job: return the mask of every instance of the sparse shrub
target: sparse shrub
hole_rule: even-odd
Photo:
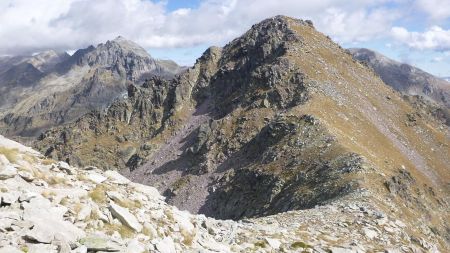
[[[101,185],[97,185],[93,190],[89,192],[89,196],[94,202],[99,203],[106,203],[107,201],[106,191],[105,186]]]
[[[67,206],[70,202],[68,197],[65,197],[61,199],[60,204],[64,206]]]
[[[23,155],[23,159],[29,163],[32,164],[36,162],[37,160],[38,159],[34,156],[30,155]]]
[[[48,199],[57,195],[56,192],[49,190],[45,190],[41,193],[42,195],[43,196]]]
[[[20,248],[22,252],[26,252],[25,253],[29,252],[29,250],[28,246],[24,245],[25,246],[21,246],[21,248]]]
[[[187,231],[183,229],[182,228],[181,233],[183,237],[183,241],[181,242],[187,246],[191,246],[194,240],[195,236],[195,232],[190,233]]]
[[[132,200],[124,199],[126,200],[119,201],[119,203],[118,204],[129,209],[138,209],[142,207],[142,203],[140,201],[136,200]]]
[[[256,242],[253,244],[257,247],[261,248],[265,248],[266,246],[266,245],[265,241],[259,241],[257,242]]]
[[[62,177],[50,176],[52,177],[49,177],[46,181],[51,185],[63,184],[66,183],[66,179]]]
[[[311,246],[303,242],[299,241],[293,243],[292,242],[291,247],[295,249],[302,248],[311,248]]]
[[[106,234],[111,235],[116,231],[120,234],[122,238],[130,238],[134,237],[135,234],[133,230],[127,226],[120,224],[122,225],[110,224],[105,224],[104,228]]]
[[[78,214],[81,210],[83,208],[83,204],[79,203],[76,203],[73,207],[73,211]]]
[[[47,158],[42,160],[41,159],[41,163],[44,165],[50,165],[56,163],[56,161],[52,159]]]

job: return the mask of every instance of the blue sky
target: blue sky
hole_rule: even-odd
[[[399,61],[408,63],[423,69],[438,76],[450,76],[450,45],[448,45],[449,52],[424,48],[422,49],[415,49],[398,42],[389,37],[383,37],[377,39],[365,41],[350,41],[341,43],[345,48],[356,47],[363,47],[375,50],[389,57]],[[445,18],[441,20],[429,19],[427,13],[422,10],[415,10],[412,8],[403,8],[406,3],[412,1],[386,1],[381,6],[388,9],[395,10],[402,10],[409,13],[402,18],[397,19],[392,24],[395,26],[404,27],[411,31],[420,32],[425,30],[436,23],[445,30],[450,30],[450,22],[449,15]],[[151,50],[153,55],[158,58],[177,59],[177,61],[188,65],[192,63],[192,59],[197,58],[209,45],[196,45],[198,46],[186,48],[162,49],[157,48]],[[201,2],[200,0],[170,0],[166,2],[168,11],[175,11],[181,8],[198,8]],[[438,3],[435,8],[445,7],[443,8],[449,8],[450,2],[443,1]]]
[[[101,0],[97,1],[83,0],[1,0],[0,5],[0,55],[9,55],[31,53],[48,49],[65,50],[72,50],[103,42],[121,35],[142,45],[154,57],[174,60],[183,65],[192,65],[206,48],[212,45],[222,46],[234,38],[245,32],[251,25],[269,17],[280,14],[305,19],[311,19],[318,30],[328,35],[344,47],[366,47],[380,52],[394,59],[414,65],[438,76],[450,76],[450,0],[360,0],[356,1],[340,0],[187,0]]]

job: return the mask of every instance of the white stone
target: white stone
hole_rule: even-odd
[[[4,180],[9,178],[13,178],[17,173],[17,169],[11,165],[5,165],[7,166],[2,166],[0,169],[0,180]]]
[[[132,184],[136,191],[138,191],[146,195],[149,199],[159,200],[163,200],[166,199],[162,196],[160,194],[156,188],[150,186],[134,183],[132,183]]]
[[[173,210],[173,215],[174,219],[181,229],[189,233],[192,233],[194,229],[194,225],[190,222],[190,214],[187,212],[183,211]]]
[[[71,251],[71,247],[70,245],[61,234],[56,234],[53,241],[52,242],[53,245],[57,246],[58,252],[59,253],[70,253]]]
[[[51,243],[57,234],[69,243],[74,243],[80,238],[84,237],[85,233],[71,223],[66,221],[56,220],[52,220],[50,216],[48,219],[33,220],[33,229],[25,233],[25,237],[42,243]]]
[[[175,245],[173,239],[170,237],[165,237],[164,239],[156,243],[156,249],[161,253],[176,253]]]
[[[8,219],[17,220],[21,220],[22,218],[21,212],[17,212],[17,210],[3,210],[3,208],[0,212],[0,219]]]
[[[127,208],[121,207],[113,202],[111,203],[110,204],[109,209],[111,213],[114,217],[118,219],[124,224],[128,226],[137,232],[141,232],[143,227],[138,221],[134,215],[129,212]]]
[[[0,193],[1,204],[2,203],[10,205],[14,203],[19,199],[20,193],[21,192],[15,191],[8,191],[10,192]]]
[[[403,221],[397,220],[396,219],[395,223],[398,227],[403,228],[407,227],[406,226],[405,223],[401,222]]]
[[[57,248],[55,245],[47,244],[29,244],[28,249],[28,253],[41,253],[45,252],[46,253],[58,253]]]
[[[20,177],[22,177],[25,181],[30,182],[32,182],[34,180],[34,176],[30,173],[26,171],[19,171],[18,173]]]
[[[32,192],[29,191],[22,193],[19,198],[19,202],[29,201],[33,198],[35,198],[39,196],[41,196],[41,195],[35,192]]]
[[[88,250],[86,246],[82,245],[78,247],[71,251],[73,253],[87,253]]]
[[[104,175],[109,178],[112,182],[117,184],[124,185],[129,184],[131,181],[117,172],[118,171],[109,170],[105,172],[104,171]]]
[[[87,178],[93,182],[97,184],[100,184],[106,180],[107,180],[107,178],[98,173],[93,172],[89,172],[87,175]]]
[[[266,238],[265,239],[270,246],[271,248],[275,249],[279,249],[281,245],[281,243],[278,239]]]
[[[73,243],[86,234],[70,222],[63,220],[63,215],[67,212],[68,208],[61,206],[52,206],[48,199],[38,197],[30,200],[30,202],[23,202],[22,206],[24,210],[23,218],[25,221],[29,221],[33,223],[33,228],[25,234],[25,237],[44,243],[49,243],[54,239],[57,234],[59,234],[59,238],[64,238],[65,241],[69,243]]]
[[[158,235],[157,231],[151,223],[147,222],[145,222],[143,226],[145,231],[146,235],[150,237],[150,239],[153,239],[158,237]]]
[[[122,248],[119,244],[112,241],[107,238],[99,236],[91,235],[89,236],[84,238],[80,240],[80,243],[86,247],[88,251],[93,251],[95,252],[100,251],[113,252],[120,251],[123,249]]]
[[[77,215],[77,220],[79,221],[83,221],[87,219],[91,214],[92,209],[90,205],[88,204],[84,204],[82,208]]]
[[[351,249],[343,248],[335,247],[331,247],[330,249],[331,253],[355,253],[357,252]]]
[[[11,149],[16,149],[20,152],[22,153],[26,153],[38,156],[41,154],[29,147],[27,147],[17,142],[4,137],[5,136],[0,135],[0,146],[2,146]]]
[[[0,248],[0,253],[22,253],[24,252],[12,246],[8,245]]]
[[[47,219],[62,220],[64,214],[69,210],[65,207],[60,205],[54,207],[49,200],[43,197],[37,197],[31,199],[29,203],[25,202],[21,204],[24,210],[24,220],[43,219]]]
[[[139,242],[138,240],[134,239],[129,242],[128,243],[125,252],[128,253],[141,253],[145,252],[145,245]]]
[[[63,171],[68,174],[71,175],[73,175],[73,173],[72,169],[69,164],[65,163],[67,162],[59,161],[57,164],[58,168],[62,171]]]
[[[363,230],[362,228],[363,232],[367,238],[372,239],[376,238],[378,235],[379,234],[375,231],[371,229],[367,228],[363,228]]]
[[[123,196],[119,193],[115,191],[107,191],[106,193],[108,197],[112,200],[116,202],[123,202],[124,200]]]
[[[10,164],[9,160],[7,159],[5,155],[1,154],[0,155],[0,167],[5,166],[9,164]]]
[[[10,228],[14,220],[10,219],[0,219],[0,232],[6,232],[6,230]]]

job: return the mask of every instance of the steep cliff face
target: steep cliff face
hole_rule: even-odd
[[[222,48],[209,48],[193,67],[172,81],[165,82],[157,78],[139,85],[131,86],[129,97],[119,100],[102,114],[87,128],[79,128],[86,117],[64,128],[57,128],[44,134],[36,146],[50,156],[76,164],[122,169],[123,174],[135,181],[156,186],[167,198],[168,202],[182,208],[216,217],[237,219],[269,215],[291,210],[304,209],[349,198],[362,198],[395,216],[407,216],[408,224],[419,229],[422,234],[431,226],[434,231],[432,237],[447,246],[448,217],[449,145],[449,134],[446,128],[438,122],[417,116],[417,111],[396,92],[385,84],[374,72],[354,59],[347,52],[324,35],[316,31],[310,22],[278,16],[255,25],[246,33]],[[128,107],[129,103],[135,105],[133,94],[142,94],[148,106]],[[130,117],[118,118],[114,115],[125,115],[123,109],[128,108]],[[116,155],[123,157],[122,161],[111,158]],[[149,122],[144,125],[140,116]],[[83,137],[86,141],[78,142]]]
[[[56,62],[49,56],[45,58],[44,56],[34,59],[34,65],[27,63],[31,70],[24,73],[21,68],[22,78],[17,77],[17,70],[12,75],[8,72],[4,74],[16,83],[27,86],[20,93],[13,89],[9,90],[8,82],[0,82],[1,88],[8,91],[5,96],[13,92],[21,95],[4,104],[3,117],[3,132],[11,136],[17,135],[22,136],[35,136],[50,127],[74,121],[91,110],[101,110],[110,105],[116,98],[126,94],[126,89],[129,83],[136,81],[142,81],[149,77],[156,75],[169,78],[184,70],[175,64],[154,59],[142,48],[138,45],[121,37],[105,43],[79,50],[70,57],[55,64],[50,68],[50,64],[43,64],[43,59],[49,58],[47,62]],[[32,76],[33,80],[29,81],[27,76]]]

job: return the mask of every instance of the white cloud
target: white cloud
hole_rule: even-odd
[[[434,57],[431,61],[431,62],[438,63],[443,61],[445,59],[442,57],[437,56],[439,57]]]
[[[413,49],[423,50],[427,49],[439,51],[450,51],[450,30],[445,30],[438,26],[433,26],[424,32],[409,32],[406,28],[402,27],[394,27],[391,29],[392,37],[399,42],[404,44]]]
[[[136,0],[60,0],[1,0],[0,5],[0,54],[12,54],[37,51],[50,48],[64,50],[75,49],[102,42],[120,35],[135,41],[147,48],[189,47],[201,44],[222,44],[245,32],[251,25],[265,18],[279,14],[313,20],[317,28],[340,42],[350,42],[366,41],[388,34],[393,22],[400,17],[400,10],[383,7],[386,2],[402,2],[406,0],[361,0],[357,1],[337,0],[321,0],[309,1],[287,0],[205,0],[195,9],[180,9],[170,12],[166,9],[165,1],[160,2]]]
[[[415,5],[418,9],[427,13],[432,19],[439,20],[443,20],[449,18],[450,18],[450,0],[417,0]]]
[[[319,29],[332,36],[340,42],[356,42],[367,41],[382,36],[386,35],[386,29],[390,28],[392,22],[399,17],[399,14],[394,11],[389,11],[383,8],[375,9],[369,12],[365,9],[360,9],[350,12],[340,9],[328,8],[321,16],[318,23]]]

